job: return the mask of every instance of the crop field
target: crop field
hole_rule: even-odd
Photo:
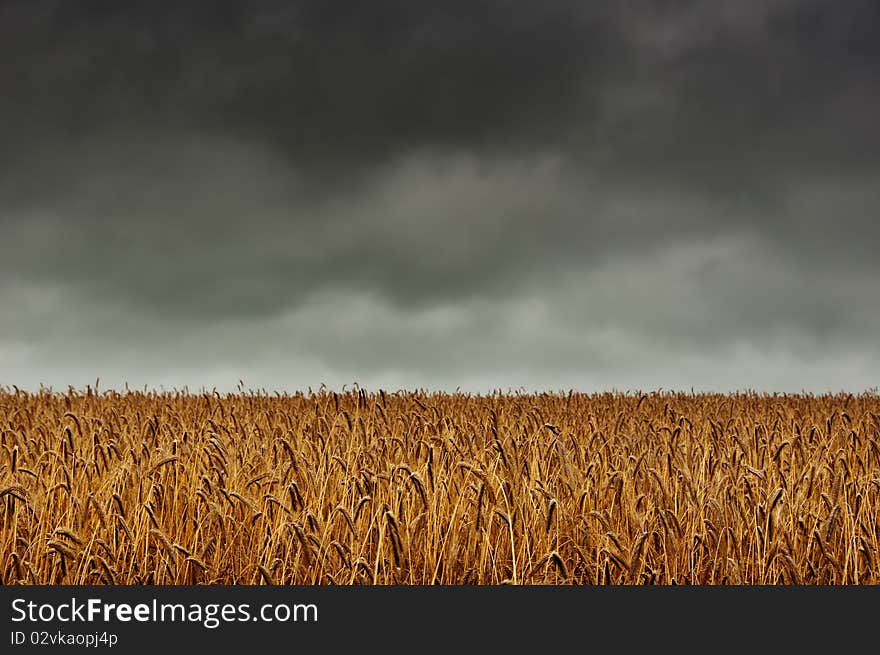
[[[283,395],[266,393],[100,392],[90,389],[68,392],[0,390],[0,583],[5,584],[379,584],[406,585],[587,584],[879,584],[880,578],[880,399],[877,395],[778,395],[510,393],[482,395],[349,391]]]

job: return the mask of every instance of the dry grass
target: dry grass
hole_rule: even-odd
[[[4,584],[543,584],[880,584],[880,398],[875,394],[838,396],[555,394],[486,396],[366,393],[296,395],[79,392],[30,394],[0,390],[0,580]]]

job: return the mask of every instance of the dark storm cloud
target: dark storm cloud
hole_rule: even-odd
[[[334,175],[344,163],[372,164],[413,148],[517,149],[575,144],[579,154],[609,154],[603,164],[640,167],[655,175],[657,165],[707,179],[707,160],[720,175],[745,174],[745,162],[778,165],[822,157],[815,165],[853,165],[876,160],[878,132],[870,110],[878,101],[875,80],[878,51],[874,31],[880,12],[874,2],[795,2],[743,3],[634,1],[587,8],[584,3],[556,2],[549,7],[523,2],[388,2],[214,3],[210,12],[200,3],[179,3],[173,10],[151,3],[68,3],[33,0],[3,5],[4,130],[8,138],[80,139],[115,128],[223,134],[235,139],[259,140],[312,169]]]
[[[877,3],[783,0],[755,3],[629,1],[614,3],[445,2],[246,2],[194,3],[0,2],[0,302],[16,310],[0,315],[0,367],[36,381],[96,370],[109,377],[174,382],[233,377],[243,369],[276,385],[365,380],[421,386],[592,384],[596,386],[745,385],[752,365],[757,383],[798,388],[805,374],[831,385],[867,385],[876,374],[878,353],[871,337],[880,329],[880,221],[879,47],[874,35],[880,16]]]
[[[3,13],[4,79],[14,101],[5,106],[6,127],[46,132],[49,139],[105,132],[111,126],[221,133],[237,138],[261,140],[283,149],[292,160],[335,171],[344,162],[372,161],[425,144],[452,147],[527,145],[560,138],[586,107],[587,80],[604,76],[611,50],[605,17],[586,15],[579,3],[561,2],[542,9],[527,3],[458,1],[446,3],[390,2],[218,2],[207,11],[203,3],[179,3],[172,9],[151,3],[103,3],[27,2],[7,4]]]

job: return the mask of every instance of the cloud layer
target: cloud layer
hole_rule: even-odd
[[[253,387],[300,389],[321,384],[485,390],[492,388],[858,390],[876,386],[880,375],[880,260],[875,253],[880,237],[879,47],[873,37],[880,15],[876,3],[775,0],[760,6],[638,0],[589,9],[583,3],[467,2],[434,3],[224,2],[208,14],[195,2],[160,11],[154,3],[71,3],[30,0],[0,4],[0,232],[0,384],[80,386],[100,376],[105,384],[235,388],[240,378]]]

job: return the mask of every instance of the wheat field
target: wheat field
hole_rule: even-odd
[[[369,392],[356,388],[343,394],[323,390],[300,394],[176,392],[0,391],[0,580],[4,584],[391,584],[395,585],[460,584],[880,584],[880,397],[876,395],[808,395],[633,393],[462,394]]]

